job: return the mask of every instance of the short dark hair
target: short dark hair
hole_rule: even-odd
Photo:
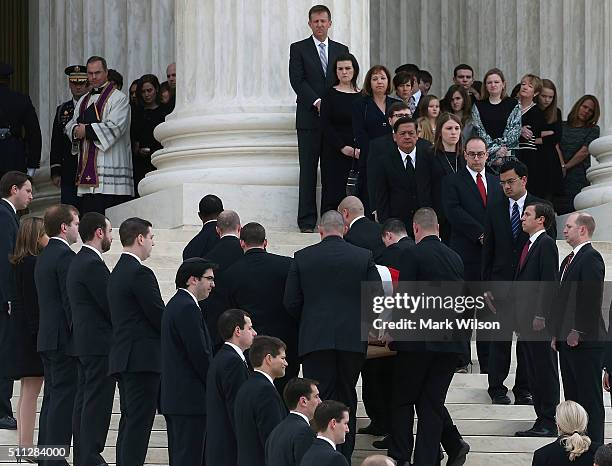
[[[119,235],[122,246],[128,247],[133,245],[139,235],[146,236],[153,224],[147,220],[136,217],[132,217],[125,220],[119,227]]]
[[[474,71],[472,67],[470,65],[462,63],[462,64],[457,65],[454,69],[453,73],[453,77],[455,77],[456,79],[457,73],[458,71],[463,70],[468,70],[472,72],[472,77],[474,77]]]
[[[411,63],[407,63],[407,64],[400,65],[400,66],[396,68],[394,72],[397,74],[398,73],[404,71],[410,72],[416,75],[416,73],[421,69],[415,64]]]
[[[387,118],[391,118],[395,112],[402,110],[409,110],[410,107],[405,102],[401,101],[396,101],[389,106],[387,110]]]
[[[305,378],[295,377],[287,382],[283,391],[283,398],[288,409],[293,410],[297,407],[301,397],[305,397],[310,400],[313,393],[312,386],[320,384],[316,380]]]
[[[324,5],[315,5],[309,9],[308,15],[309,21],[314,13],[322,13],[324,12],[327,13],[329,21],[330,19],[331,21],[331,13],[328,7]]]
[[[600,446],[596,451],[594,457],[594,463],[598,466],[612,466],[612,444],[608,443]]]
[[[218,267],[216,264],[206,259],[196,257],[187,259],[180,265],[177,271],[175,281],[176,288],[187,288],[187,282],[191,276],[200,279],[206,271],[210,269],[214,270]]]
[[[415,130],[418,126],[417,120],[411,117],[400,117],[395,123],[393,127],[393,131],[395,134],[398,130],[400,125],[405,124],[411,123],[415,126]]]
[[[401,220],[397,218],[390,218],[382,225],[381,236],[388,232],[396,234],[407,234],[406,224]]]
[[[544,226],[546,229],[550,228],[555,219],[555,214],[552,206],[545,202],[532,202],[525,205],[525,208],[530,205],[534,207],[535,214],[536,218],[544,217]]]
[[[484,143],[486,149],[488,150],[488,146],[486,142],[482,137],[478,136],[471,136],[471,137],[467,139],[463,147],[464,147],[464,150],[467,150],[467,147],[470,142],[476,140],[478,140]]]
[[[83,242],[91,241],[93,239],[98,228],[101,228],[104,232],[106,229],[106,224],[107,218],[103,215],[97,212],[86,212],[80,220],[78,230],[81,238]]]
[[[104,57],[94,55],[90,57],[89,57],[86,63],[87,66],[91,63],[98,62],[98,61],[102,63],[102,66],[105,71],[108,71],[107,63]]]
[[[499,173],[500,174],[507,172],[511,170],[514,170],[518,177],[528,177],[528,167],[522,162],[518,160],[514,159],[509,159],[500,166]]]
[[[261,224],[254,222],[250,222],[245,225],[241,228],[240,235],[240,239],[244,242],[246,246],[257,246],[262,245],[266,238],[266,233],[264,228]]]
[[[394,75],[393,80],[393,85],[396,89],[398,86],[409,82],[413,85],[417,84],[416,83],[416,74],[411,72],[405,71],[400,71]]]
[[[119,90],[121,90],[123,86],[124,82],[123,77],[117,70],[113,69],[109,69],[108,72],[108,80],[114,82]]]
[[[241,309],[228,309],[221,314],[217,322],[217,326],[220,337],[225,341],[230,340],[236,328],[244,329],[246,322],[245,317],[251,318],[249,313]]]
[[[420,81],[431,84],[433,79],[431,73],[425,70],[420,70],[417,74],[418,81]]]
[[[27,180],[32,184],[32,178],[25,173],[18,171],[7,171],[0,179],[0,196],[5,197],[10,197],[11,193],[12,187],[15,186],[19,189],[21,189]]]
[[[207,194],[200,200],[199,205],[199,215],[202,219],[207,218],[215,217],[223,211],[223,204],[220,198],[213,194]]]
[[[73,215],[79,215],[79,211],[74,206],[67,204],[57,204],[46,209],[44,216],[44,226],[46,234],[50,237],[58,236],[61,232],[61,227],[63,224],[68,225],[73,222]]]
[[[265,358],[269,353],[273,358],[279,355],[281,350],[286,350],[286,344],[280,339],[275,337],[262,335],[263,336],[256,336],[250,349],[249,354],[249,360],[253,368],[261,367]]]
[[[314,425],[318,432],[325,432],[330,421],[334,418],[337,422],[341,421],[345,412],[350,414],[350,409],[343,403],[333,400],[325,400],[320,403],[316,409],[314,415]]]

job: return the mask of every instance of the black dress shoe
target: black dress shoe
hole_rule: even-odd
[[[17,423],[16,419],[10,416],[5,416],[1,418],[0,419],[0,429],[11,430],[16,430],[17,428]]]
[[[533,405],[533,399],[531,395],[527,395],[529,396],[523,396],[515,398],[515,400],[514,404],[517,405]]]
[[[453,452],[447,452],[448,456],[448,460],[447,461],[446,466],[463,466],[466,461],[466,457],[470,450],[470,446],[463,439],[459,439],[461,446],[457,451]]]
[[[553,431],[553,430],[537,426],[535,426],[530,429],[525,431],[519,431],[515,433],[515,437],[556,437],[558,436],[557,432]]]
[[[363,434],[377,436],[383,436],[387,434],[387,432],[382,428],[376,424],[372,423],[371,422],[368,426],[358,429],[357,433],[359,434]]]
[[[315,232],[315,228],[313,227],[309,228],[307,227],[305,228],[300,228],[300,232],[303,233],[313,233]]]
[[[507,395],[496,395],[491,397],[492,401],[492,404],[506,405],[510,405],[511,404],[511,400],[510,399]]]
[[[384,439],[373,441],[372,445],[374,448],[384,450],[388,450],[390,441],[388,436],[387,436],[383,438]]]

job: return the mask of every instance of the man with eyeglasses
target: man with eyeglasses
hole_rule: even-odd
[[[485,141],[479,137],[472,137],[466,143],[464,153],[466,166],[454,174],[447,176],[442,183],[442,205],[449,223],[452,229],[449,246],[461,256],[465,269],[465,281],[470,282],[481,281],[482,247],[484,240],[484,231],[485,217],[487,205],[497,202],[502,198],[502,192],[499,184],[499,180],[496,176],[486,173],[485,169],[488,153]],[[481,373],[488,373],[488,360],[489,346],[487,341],[477,341],[477,352]]]

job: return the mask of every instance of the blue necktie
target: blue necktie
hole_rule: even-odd
[[[319,53],[320,59],[322,66],[324,75],[326,76],[327,71],[328,61],[325,51],[326,44],[324,43],[320,43],[319,45],[320,49]]]
[[[518,204],[519,203],[515,202],[512,209],[511,220],[511,227],[513,236],[515,241],[518,236],[521,228],[521,222],[518,208]]]

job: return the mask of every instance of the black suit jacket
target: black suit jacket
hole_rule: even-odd
[[[532,466],[592,466],[594,463],[594,458],[595,452],[602,445],[596,442],[591,443],[588,450],[576,458],[572,461],[569,460],[569,454],[561,444],[557,438],[555,441],[540,448],[535,451],[533,457]]]
[[[262,466],[265,462],[265,444],[272,430],[282,421],[286,414],[285,407],[275,387],[263,374],[256,372],[240,387],[235,400],[234,412],[238,450],[238,466]]]
[[[107,287],[110,273],[106,265],[94,251],[87,247],[83,246],[74,258],[68,272],[67,281],[67,288],[72,314],[73,328],[74,352],[75,356],[100,355],[109,355],[112,335],[112,326],[107,294]]]
[[[9,298],[9,289],[11,265],[8,259],[11,254],[13,254],[17,234],[19,227],[19,218],[9,203],[5,199],[0,199],[0,224],[3,226],[0,229],[0,312],[5,312]]]
[[[285,419],[271,432],[266,443],[265,454],[265,462],[266,466],[299,466],[304,455],[312,444],[316,436],[309,423],[299,415],[290,412]]]
[[[580,341],[582,345],[586,343],[591,346],[602,346],[607,336],[602,316],[603,285],[605,273],[605,267],[603,259],[599,252],[589,243],[584,245],[573,258],[564,275],[563,271],[567,262],[567,257],[562,261],[559,271],[561,278],[560,286],[555,309],[555,334],[563,342],[572,328],[580,333]]]
[[[405,237],[400,239],[397,243],[392,244],[385,248],[385,249],[380,256],[377,262],[378,264],[396,269],[396,270],[400,270],[401,262],[401,257],[404,251],[409,248],[414,246],[415,242],[409,237]]]
[[[389,218],[399,218],[404,222],[410,235],[412,235],[412,219],[415,211],[422,207],[432,206],[431,193],[431,158],[426,149],[422,146],[417,145],[416,152],[416,169],[405,168],[399,150],[397,146],[385,153],[381,153],[378,160],[379,166],[378,180],[376,181],[375,200],[378,221],[382,223]]]
[[[217,221],[213,220],[204,224],[200,232],[193,238],[192,238],[183,251],[183,260],[195,257],[200,257],[202,258],[207,257],[207,253],[215,247],[219,241],[219,236],[216,230]]]
[[[316,437],[311,446],[306,453],[303,458],[299,466],[349,466],[349,465],[346,459],[341,453],[336,450],[326,441]]]
[[[333,350],[359,352],[366,352],[367,343],[361,341],[360,315],[361,303],[361,282],[372,281],[378,284],[382,295],[382,284],[370,251],[350,244],[338,236],[328,236],[319,243],[297,251],[287,279],[284,301],[287,311],[300,321],[298,350],[300,356],[319,350]]]
[[[200,302],[201,307],[205,312],[206,323],[212,338],[213,346],[217,346],[221,344],[222,340],[218,333],[217,322],[220,315],[229,308],[229,304],[227,292],[226,275],[227,269],[244,255],[243,251],[240,245],[240,240],[234,236],[229,235],[221,238],[215,247],[207,254],[206,258],[217,264],[218,268],[215,271],[215,287],[211,292],[208,299],[204,302]]]
[[[51,176],[59,176],[64,180],[70,182],[69,180],[75,181],[76,177],[78,157],[71,154],[72,143],[64,132],[65,125],[72,119],[74,111],[74,100],[70,99],[57,107],[53,123],[50,153],[50,162]]]
[[[207,408],[207,429],[206,464],[224,466],[235,466],[237,462],[236,430],[234,416],[234,409],[236,396],[243,383],[247,381],[249,374],[247,365],[234,349],[227,344],[223,344],[215,356],[209,368],[207,378],[206,404]]]
[[[161,372],[161,348],[160,337],[162,316],[165,308],[160,292],[157,280],[152,270],[142,264],[134,257],[128,254],[122,254],[110,276],[107,290],[113,330],[113,336],[109,359],[109,374],[115,374],[125,372]]]
[[[72,318],[70,304],[66,286],[68,271],[75,254],[70,247],[60,240],[51,238],[48,244],[39,255],[35,268],[35,278],[39,307],[39,328],[37,346],[38,352],[57,350],[62,350],[70,354],[73,350],[72,331]]]
[[[465,266],[465,280],[476,281],[481,280],[482,256],[482,246],[480,239],[484,232],[486,208],[482,201],[476,183],[466,168],[462,168],[458,173],[445,177],[442,186],[442,201],[445,215],[451,227],[450,245],[461,257]],[[503,195],[498,178],[487,173],[486,177],[487,185],[487,205],[497,203]]]
[[[179,289],[168,303],[162,317],[161,340],[162,371],[160,395],[160,413],[174,415],[206,415],[206,386],[208,369],[212,361],[213,353],[212,342],[209,334],[200,308],[192,296],[185,290]]]
[[[334,63],[337,57],[349,51],[347,46],[329,39],[328,44],[328,65],[326,74],[324,74],[319,55],[319,51],[312,36],[291,44],[289,62],[289,77],[291,86],[297,95],[296,129],[318,129],[320,125],[319,115],[313,104],[317,99],[322,98],[327,91],[333,86],[336,78]]]
[[[353,224],[344,236],[345,241],[359,247],[370,250],[372,253],[374,261],[377,262],[381,254],[385,247],[381,237],[382,226],[366,217],[362,217],[354,222]]]
[[[283,303],[283,297],[288,273],[292,262],[291,258],[269,253],[260,248],[254,248],[245,252],[244,256],[231,265],[224,276],[227,284],[229,307],[243,309],[251,315],[252,322],[259,334],[275,336],[283,340],[287,345],[287,352],[297,354],[298,330],[298,321],[288,314]]]

